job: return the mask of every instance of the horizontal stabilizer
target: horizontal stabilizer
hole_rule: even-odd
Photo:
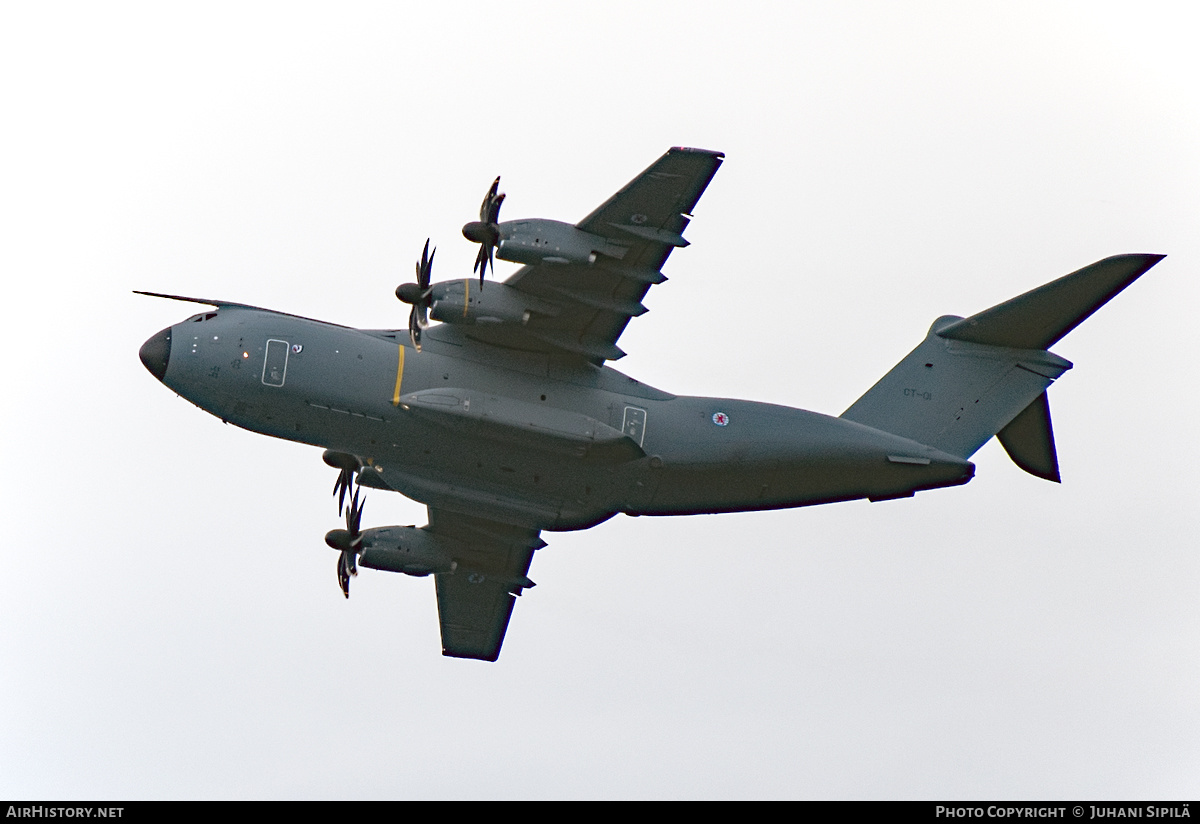
[[[1107,258],[949,326],[937,330],[940,337],[975,343],[1023,349],[1046,349],[1053,345],[1158,262],[1165,256],[1153,254],[1127,254]]]
[[[1058,482],[1059,471],[1045,390],[1073,364],[1046,350],[1159,261],[1163,255],[1131,254],[1107,258],[968,318],[944,316],[934,322],[924,341],[842,414],[842,418],[926,444],[955,456],[968,458],[996,434],[1014,462],[1031,474]]]
[[[1047,394],[1044,392],[1006,426],[998,432],[996,437],[1012,460],[1022,469],[1038,477],[1058,483],[1061,483]]]

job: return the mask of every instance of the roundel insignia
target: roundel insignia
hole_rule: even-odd
[[[293,354],[300,354],[303,350],[303,346],[300,344],[294,344],[290,347]]]
[[[712,415],[712,420],[715,425],[725,427],[729,422],[729,416],[723,412],[717,412]]]
[[[648,217],[644,214],[636,213],[630,216],[630,222],[636,225],[641,225],[647,223]]]
[[[481,583],[485,580],[485,576],[479,573],[471,573],[468,577],[468,581],[473,584],[477,584]]]

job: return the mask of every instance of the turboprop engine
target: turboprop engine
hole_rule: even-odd
[[[398,526],[388,526],[364,530],[358,560],[359,565],[372,569],[395,572],[421,577],[436,573],[453,573],[457,566],[439,540],[424,530],[412,527]]]
[[[470,278],[440,282],[432,286],[430,317],[441,322],[462,325],[497,323],[526,323],[533,314],[555,317],[561,311],[559,306],[515,289],[503,283],[495,283],[482,290]]]
[[[466,238],[488,244],[495,235],[495,255],[503,260],[533,265],[595,264],[601,256],[616,260],[623,259],[630,247],[584,231],[564,222],[544,219],[530,219],[505,222],[488,226],[479,222],[468,224],[463,231]],[[539,298],[501,283],[483,288],[481,284],[472,285],[472,278],[434,283],[428,294],[429,316],[440,322],[463,325],[497,323],[527,323],[534,314],[553,317],[560,313],[562,306],[552,301]],[[622,228],[634,235],[662,240],[660,231],[635,226]],[[415,300],[417,287],[408,286],[409,291],[399,297],[408,302]],[[674,234],[662,242],[675,243]]]
[[[629,247],[579,229],[569,223],[545,219],[529,219],[498,223],[499,237],[495,256],[507,261],[529,264],[558,264],[577,263],[594,264],[600,255],[619,260],[627,253]]]

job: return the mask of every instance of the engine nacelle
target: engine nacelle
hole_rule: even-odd
[[[397,572],[419,577],[437,573],[452,573],[456,567],[447,546],[440,540],[422,529],[400,526],[389,526],[363,530],[358,561],[360,566],[383,571]]]
[[[431,318],[441,322],[457,324],[496,323],[525,323],[534,314],[555,315],[560,311],[556,305],[519,291],[502,283],[489,283],[481,288],[478,282],[472,279],[438,282],[433,288]]]
[[[618,260],[622,259],[628,250],[627,246],[616,243],[606,238],[583,231],[568,223],[544,219],[531,219],[504,222],[499,224],[499,241],[495,255],[503,260],[528,264],[551,263],[564,264],[571,263],[594,264],[600,254]]]

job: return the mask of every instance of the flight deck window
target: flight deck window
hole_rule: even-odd
[[[262,383],[269,386],[282,386],[285,380],[289,346],[287,341],[271,339],[267,341],[266,351],[262,379]]]

